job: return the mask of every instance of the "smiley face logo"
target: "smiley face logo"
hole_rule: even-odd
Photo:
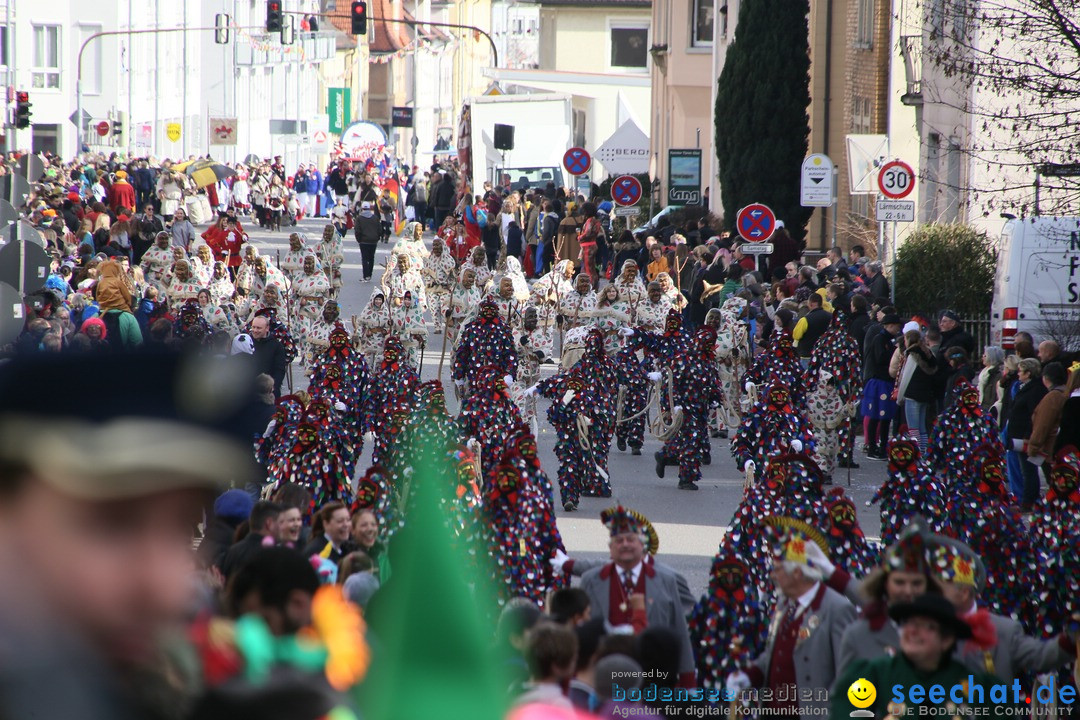
[[[873,704],[876,699],[876,688],[872,683],[864,678],[860,678],[852,683],[847,692],[847,696],[851,704],[855,707],[861,709],[867,708]]]

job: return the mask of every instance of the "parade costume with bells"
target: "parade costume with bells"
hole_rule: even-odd
[[[506,381],[507,371],[500,366],[489,365],[478,369],[468,396],[462,404],[458,419],[460,437],[464,439],[476,439],[480,444],[480,456],[483,478],[490,478],[500,460],[514,429],[520,425],[522,420],[518,407],[512,399]]]
[[[712,562],[707,589],[688,616],[688,625],[695,652],[698,679],[702,687],[710,689],[722,689],[727,675],[738,670],[748,657],[755,657],[763,651],[768,625],[768,614],[759,601],[757,587],[748,568],[730,543],[722,541],[720,550]]]
[[[872,504],[880,503],[881,538],[884,544],[891,545],[898,540],[901,531],[917,516],[923,517],[933,533],[944,533],[950,524],[945,509],[946,498],[945,489],[931,474],[925,462],[921,459],[917,442],[907,438],[892,438],[887,449],[888,467],[888,476],[871,499]]]
[[[956,401],[938,416],[931,434],[927,458],[937,477],[947,484],[963,482],[966,470],[976,448],[985,444],[1002,450],[999,430],[996,421],[981,409],[977,388],[964,381],[958,382],[955,390]]]
[[[677,434],[666,442],[662,450],[656,453],[656,471],[663,478],[665,464],[678,462],[679,468],[679,489],[696,490],[701,477],[700,467],[704,460],[711,459],[710,439],[707,425],[710,409],[722,405],[721,388],[715,358],[716,330],[706,325],[697,331],[689,348],[672,357],[670,366],[673,377],[673,408],[682,408],[682,421]],[[663,402],[660,412],[667,413],[669,409]]]
[[[474,384],[480,369],[489,366],[502,369],[502,374],[516,374],[517,362],[516,344],[509,328],[498,314],[496,305],[489,297],[481,301],[477,318],[466,325],[462,330],[454,352],[451,375],[456,384],[463,386],[467,380],[470,386]]]
[[[807,413],[813,427],[817,461],[827,476],[832,476],[839,459],[850,460],[854,436],[852,420],[858,408],[862,390],[860,354],[858,344],[847,331],[843,312],[835,311],[828,329],[813,346],[802,384],[806,389]]]
[[[766,463],[771,456],[788,452],[813,452],[813,446],[810,425],[801,408],[793,399],[787,386],[774,382],[767,389],[756,405],[746,414],[731,444],[731,451],[740,470],[746,471],[747,463],[752,461],[759,476]]]
[[[617,402],[617,423],[615,429],[619,450],[625,450],[627,445],[631,446],[634,455],[640,455],[640,450],[644,443],[646,426],[646,410],[649,402],[650,384],[648,377],[650,365],[647,360],[639,359],[636,350],[633,346],[626,346],[618,352],[615,358],[619,381],[619,388]]]
[[[558,475],[560,490],[560,502],[567,511],[577,509],[581,494],[596,494],[597,457],[590,441],[591,426],[596,422],[594,415],[595,398],[591,394],[593,389],[586,381],[581,372],[573,370],[550,378],[537,385],[537,394],[552,400],[547,412],[548,419],[556,433],[555,453],[559,461]],[[607,497],[611,487],[606,486]],[[605,487],[607,480],[606,476],[603,480]]]
[[[384,343],[383,358],[378,371],[372,374],[369,390],[364,397],[363,426],[375,435],[371,463],[381,465],[389,470],[393,461],[391,452],[394,429],[393,411],[396,405],[400,404],[411,410],[420,384],[419,378],[414,368],[404,361],[404,350],[396,336],[388,336]]]

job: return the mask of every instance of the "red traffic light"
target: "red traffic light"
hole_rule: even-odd
[[[29,97],[28,92],[24,91],[16,91],[16,102],[25,103],[29,101]]]
[[[367,33],[367,3],[361,0],[354,0],[351,4],[351,30],[353,35],[363,35]]]
[[[276,12],[281,10],[280,3],[276,2],[269,2],[268,5],[269,10]]]

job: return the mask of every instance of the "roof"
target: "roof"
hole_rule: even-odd
[[[543,6],[572,6],[595,7],[648,8],[652,6],[652,0],[531,0],[536,4]]]
[[[401,3],[390,0],[372,0],[368,5],[369,25],[368,44],[369,52],[374,54],[395,52],[409,45],[412,36],[410,26],[403,23],[389,22],[375,18],[398,19],[405,19],[402,14]],[[350,3],[340,2],[336,9],[327,13],[329,20],[337,30],[347,35],[351,34]]]
[[[443,32],[439,28],[421,23],[417,26],[422,39],[435,42],[447,42],[451,40],[450,36]],[[405,20],[414,21],[416,17],[407,10],[403,10]]]
[[[398,19],[404,19],[402,13],[402,3],[391,0],[375,0],[369,3],[369,14],[372,20],[373,31],[369,49],[372,54],[395,52],[409,45],[411,38],[410,26],[396,22],[388,22],[373,18]]]

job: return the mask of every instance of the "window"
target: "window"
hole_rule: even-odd
[[[874,9],[875,0],[858,0],[855,47],[861,49],[872,49],[873,41]]]
[[[59,62],[60,52],[60,27],[55,25],[33,25],[33,55],[32,84],[33,88],[60,89],[60,66]]]
[[[573,139],[574,145],[581,147],[585,147],[586,143],[586,113],[582,110],[572,110],[573,134]]]
[[[647,70],[648,56],[648,27],[612,27],[610,31],[611,46],[610,65],[614,68],[621,68],[639,70]]]
[[[99,95],[102,91],[102,67],[101,42],[94,41],[87,43],[83,52],[83,92],[87,95]],[[89,37],[103,29],[101,25],[83,25],[79,24],[78,31],[80,44],[86,41]],[[131,47],[125,44],[121,49],[123,66],[127,64]]]
[[[7,67],[8,63],[8,47],[9,49],[7,27],[5,26],[0,26],[0,65]]]
[[[693,24],[691,36],[691,47],[711,47],[713,43],[714,21],[714,0],[690,0],[692,7],[692,13],[691,20]]]

